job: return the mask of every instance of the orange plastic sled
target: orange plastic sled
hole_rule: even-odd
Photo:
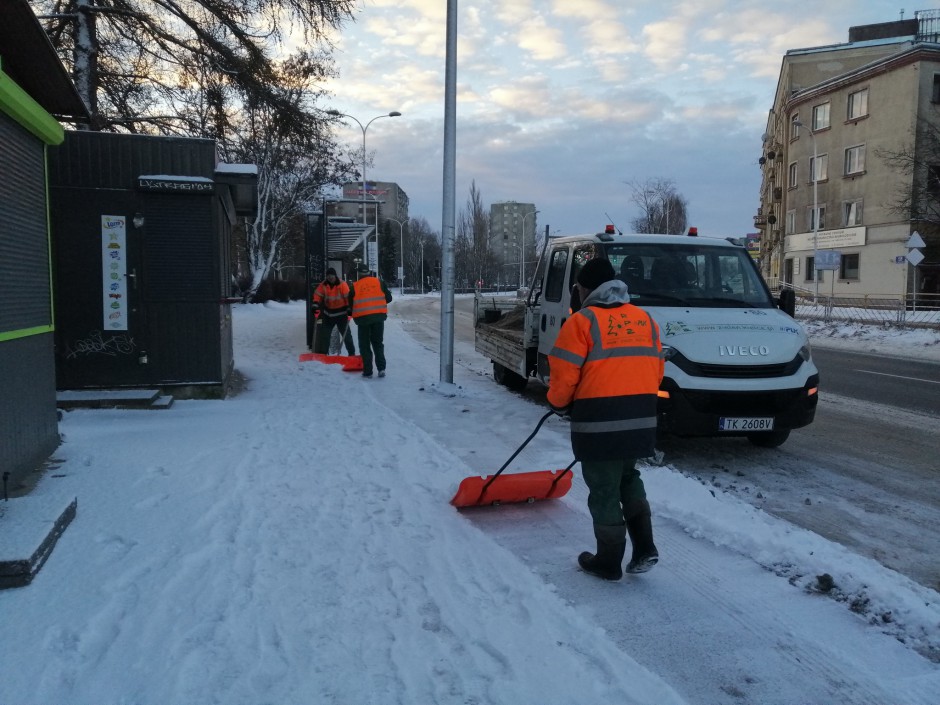
[[[353,372],[363,370],[363,364],[361,356],[357,355],[349,356],[333,355],[329,355],[317,353],[303,353],[299,355],[299,361],[303,362],[308,361],[316,361],[329,364],[341,364],[343,371]]]
[[[534,437],[542,425],[555,412],[549,411],[539,422],[532,433],[495,474],[482,477],[468,477],[461,482],[455,495],[449,503],[458,508],[489,505],[494,506],[506,503],[531,503],[535,501],[563,497],[570,489],[573,480],[570,471],[576,460],[563,470],[547,471],[536,471],[506,475],[502,475],[503,471]]]

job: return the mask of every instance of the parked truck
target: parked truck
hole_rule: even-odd
[[[819,375],[812,359],[808,337],[802,326],[793,319],[795,300],[792,291],[784,290],[775,299],[743,243],[732,239],[687,236],[614,234],[611,227],[604,233],[548,239],[531,290],[517,298],[477,294],[475,298],[475,349],[492,360],[494,380],[516,391],[523,389],[532,377],[547,386],[550,374],[548,357],[562,325],[571,314],[573,284],[583,264],[596,257],[608,259],[628,288],[631,302],[649,312],[660,328],[666,372],[659,391],[658,426],[661,432],[687,436],[745,436],[755,445],[774,448],[785,442],[791,430],[811,424],[815,415]]]

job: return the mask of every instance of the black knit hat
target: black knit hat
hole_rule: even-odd
[[[588,289],[595,289],[607,282],[614,280],[616,277],[613,267],[608,259],[596,258],[588,261],[582,268],[578,274],[577,279],[577,283]]]
[[[327,276],[332,275],[336,276],[337,274],[336,270],[335,269],[331,267],[326,270],[326,274]]]

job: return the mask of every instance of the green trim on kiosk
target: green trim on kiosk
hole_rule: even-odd
[[[47,145],[58,145],[64,141],[64,128],[4,72],[0,63],[0,110],[33,134]]]

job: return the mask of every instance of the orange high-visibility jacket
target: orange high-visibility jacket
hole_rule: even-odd
[[[354,319],[373,314],[387,314],[387,300],[380,281],[377,277],[369,276],[359,279],[354,285],[353,310],[352,314]]]
[[[588,305],[570,317],[562,327],[550,356],[550,386],[547,400],[556,408],[571,407],[571,440],[575,457],[581,460],[609,460],[652,456],[655,449],[657,395],[664,372],[664,364],[658,326],[645,311],[622,300],[593,305],[594,294],[587,299]]]
[[[336,285],[330,285],[325,279],[317,287],[314,293],[314,302],[319,305],[324,314],[333,317],[345,316],[349,305],[349,296],[350,290],[348,284],[344,281],[338,280]]]

